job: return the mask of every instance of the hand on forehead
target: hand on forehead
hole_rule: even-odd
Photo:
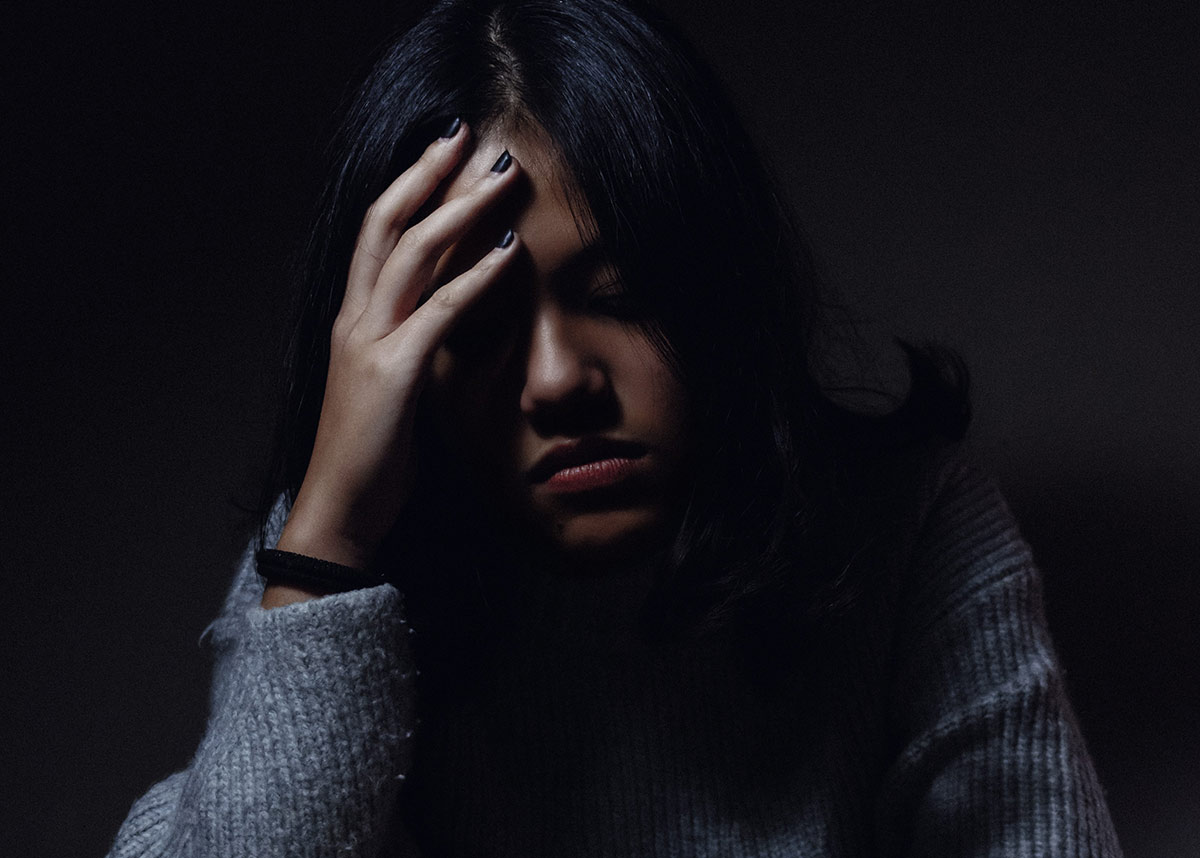
[[[544,134],[536,130],[515,131],[506,127],[495,127],[469,142],[467,156],[445,181],[430,201],[432,208],[466,194],[491,171],[506,151],[514,158],[521,172],[518,185],[459,242],[449,250],[438,267],[439,282],[460,272],[494,244],[507,229],[514,229],[521,237],[525,255],[542,276],[553,276],[555,268],[575,254],[584,243],[576,215],[568,199],[568,192],[561,162]]]

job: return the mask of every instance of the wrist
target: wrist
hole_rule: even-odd
[[[353,567],[281,549],[261,549],[255,555],[258,574],[270,585],[281,585],[312,594],[327,594],[374,587],[384,583],[382,575],[375,569]]]
[[[270,609],[319,598],[329,594],[324,592],[282,584],[275,584],[267,582],[260,604],[262,608]]]
[[[279,550],[301,555],[356,569],[364,569],[369,566],[374,556],[375,551],[354,540],[319,530],[309,530],[297,527],[289,529],[291,525],[286,525],[276,546]]]
[[[347,524],[350,516],[327,511],[326,504],[319,507],[305,501],[302,490],[286,521],[276,546],[280,550],[302,555],[354,568],[365,569],[371,565],[381,541],[366,534],[358,533]]]

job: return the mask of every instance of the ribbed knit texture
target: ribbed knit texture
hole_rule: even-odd
[[[722,638],[650,649],[604,617],[604,583],[565,583],[545,600],[478,692],[415,725],[408,638],[398,592],[388,585],[267,611],[256,606],[262,590],[247,556],[211,637],[217,656],[212,711],[206,736],[189,768],[159,783],[134,805],[110,856],[590,856],[682,858],[705,856],[1119,856],[1102,793],[1067,701],[1042,610],[1039,577],[1004,503],[990,482],[957,453],[943,456],[915,492],[908,537],[895,546],[897,574],[888,575],[809,662],[819,667],[770,686],[753,682]]]
[[[389,584],[266,611],[258,606],[263,590],[248,548],[219,618],[207,629],[216,662],[208,729],[188,769],[156,785],[133,806],[110,854],[114,856],[374,856],[386,830],[412,744],[412,675],[400,596]],[[276,509],[274,532],[281,530],[284,511]]]

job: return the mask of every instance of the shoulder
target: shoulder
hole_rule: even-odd
[[[953,599],[953,591],[981,585],[986,576],[1005,574],[1016,566],[1031,567],[1029,552],[1012,513],[995,483],[967,443],[933,436],[913,443],[863,446],[849,454],[847,469],[851,497],[866,530],[859,543],[875,547],[863,556],[873,568],[890,570],[885,579],[910,597],[914,590],[946,590],[939,595]]]
[[[1021,599],[1040,613],[1040,579],[1030,548],[999,488],[974,454],[960,442],[928,449],[919,459],[905,463],[910,511],[904,537],[904,559],[894,580],[899,606],[910,628],[919,629],[937,623],[941,618],[973,601],[988,600],[1000,591]]]
[[[912,488],[915,512],[910,551],[895,584],[887,683],[889,736],[896,750],[881,802],[883,824],[911,842],[914,854],[943,854],[964,822],[996,846],[997,854],[1119,854],[1100,788],[1068,700],[1062,672],[1046,620],[1040,576],[1030,549],[996,484],[969,451],[954,444],[936,451],[915,467]],[[1019,796],[1019,805],[996,806],[995,795]]]

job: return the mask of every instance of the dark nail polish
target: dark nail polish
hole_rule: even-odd
[[[508,169],[512,162],[512,158],[507,149],[506,149],[491,168],[492,172],[498,173],[502,173]]]
[[[512,244],[515,237],[515,232],[509,228],[505,234],[497,244],[497,248],[507,248]]]
[[[444,139],[453,138],[458,132],[462,124],[460,117],[455,117],[444,129],[439,136]]]

